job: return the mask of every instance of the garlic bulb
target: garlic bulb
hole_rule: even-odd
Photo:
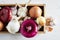
[[[16,16],[13,16],[12,20],[8,23],[7,27],[6,27],[9,32],[13,34],[14,34],[19,31],[20,25],[18,21]]]
[[[11,20],[6,27],[8,31],[9,32],[13,34],[14,34],[19,31],[20,27],[20,23],[18,21],[19,17],[16,16],[17,9],[16,8],[12,8],[12,12],[11,16],[12,14],[12,19]]]
[[[26,7],[22,7],[18,9],[18,15],[21,17],[25,17],[26,16],[27,8]]]
[[[12,10],[12,15],[16,15],[17,11],[16,7],[11,8]]]

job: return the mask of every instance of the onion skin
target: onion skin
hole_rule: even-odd
[[[29,11],[30,17],[35,18],[36,18],[40,16],[41,16],[42,12],[41,8],[37,6],[32,7]]]
[[[20,31],[22,35],[28,38],[34,37],[37,33],[38,29],[37,31],[37,25],[33,20],[29,19],[26,20],[22,23]],[[31,26],[32,28],[30,32],[28,32],[24,29],[28,26]]]

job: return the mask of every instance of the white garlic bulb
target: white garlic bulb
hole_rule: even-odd
[[[19,31],[20,27],[20,23],[18,21],[16,16],[14,17],[13,17],[11,21],[10,21],[6,27],[9,32],[13,34],[14,34]]]
[[[22,7],[18,9],[18,13],[19,17],[25,17],[26,16],[27,8],[26,7]]]
[[[9,33],[14,34],[19,31],[20,27],[20,23],[18,21],[19,17],[16,16],[17,9],[16,8],[12,8],[12,14],[11,12],[12,18],[11,20],[6,27]]]

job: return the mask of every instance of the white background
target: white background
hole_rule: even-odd
[[[55,20],[56,26],[52,27],[54,28],[53,32],[49,33],[51,32],[47,32],[44,34],[37,34],[35,37],[31,38],[26,38],[24,37],[20,34],[10,35],[12,34],[0,34],[0,40],[60,40],[60,0],[32,0],[31,3],[36,4],[46,4],[46,16],[53,16],[51,17],[55,18]],[[0,0],[0,4],[9,4],[22,3],[22,4],[28,1],[29,0]]]

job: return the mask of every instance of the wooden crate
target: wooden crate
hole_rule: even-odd
[[[42,15],[41,16],[45,17],[45,4],[29,4],[27,8],[29,13],[30,8],[34,6],[39,6],[42,10]],[[17,4],[0,4],[0,7],[6,7],[4,6],[13,7]],[[43,28],[42,26],[38,32],[39,33],[45,33],[45,26],[43,26]],[[8,33],[7,29],[4,27],[2,31],[0,33]],[[26,4],[19,4],[23,6]],[[18,33],[19,33],[19,32],[18,31]]]

